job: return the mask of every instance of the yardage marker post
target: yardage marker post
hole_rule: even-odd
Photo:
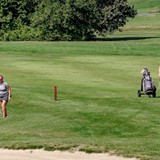
[[[57,86],[54,86],[54,100],[57,101]]]

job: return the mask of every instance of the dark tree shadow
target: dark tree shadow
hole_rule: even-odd
[[[94,41],[129,41],[134,40],[132,41],[136,40],[140,40],[151,39],[160,38],[160,37],[115,37],[113,38],[95,38]]]

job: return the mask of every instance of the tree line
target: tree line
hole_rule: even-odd
[[[127,0],[26,0],[18,0],[20,1],[12,0],[0,0],[0,40],[10,41],[19,40],[39,40],[54,41],[65,40],[69,41],[80,40],[92,40],[97,36],[101,36],[106,35],[118,30],[126,24],[129,18],[134,18],[137,13],[133,6],[129,6]]]

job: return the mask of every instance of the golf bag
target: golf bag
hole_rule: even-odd
[[[156,87],[154,85],[153,80],[150,75],[150,73],[147,68],[144,68],[145,74],[143,74],[143,78],[141,82],[141,90],[142,91],[138,90],[138,95],[140,98],[143,93],[148,95],[150,98],[152,94],[153,97],[156,97]]]
[[[143,88],[144,92],[148,93],[146,92],[152,92],[154,90],[154,86],[152,78],[151,79],[150,75],[146,75],[143,80]]]

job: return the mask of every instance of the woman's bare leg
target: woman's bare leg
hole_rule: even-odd
[[[3,118],[7,117],[7,108],[6,110],[7,101],[3,100],[1,104],[2,110],[2,116]]]

